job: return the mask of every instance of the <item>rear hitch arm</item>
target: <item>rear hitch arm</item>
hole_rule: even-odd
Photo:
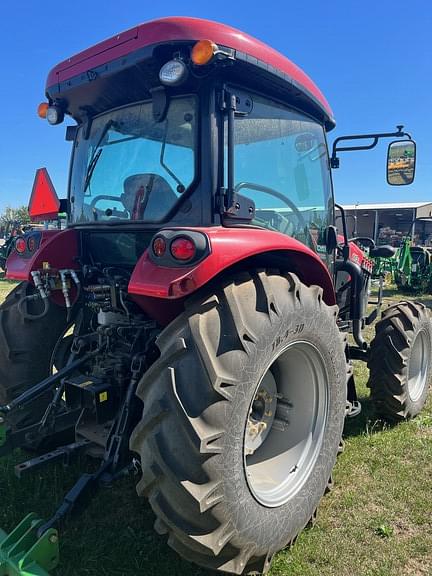
[[[48,435],[62,432],[70,429],[74,427],[81,411],[80,409],[76,409],[57,415],[55,421],[53,428],[48,430],[47,434],[45,429],[41,429],[41,422],[20,429],[11,431],[7,429],[7,420],[5,416],[2,423],[0,423],[0,458],[10,453],[15,449],[27,445],[36,446]]]
[[[85,354],[83,357],[71,362],[65,367],[29,389],[6,405],[0,405],[0,456],[4,455],[28,442],[28,434],[37,432],[41,433],[41,426],[42,422],[29,428],[13,432],[8,429],[8,415],[13,412],[27,405],[40,396],[54,387],[63,378],[88,361],[93,356],[97,354],[97,350]],[[70,420],[65,413],[63,420]]]
[[[122,476],[124,472],[133,469],[133,464],[126,462],[125,453],[129,454],[128,441],[133,415],[132,401],[135,396],[137,385],[144,368],[144,358],[137,354],[132,361],[132,376],[122,405],[120,409],[102,462],[98,470],[91,474],[84,473],[68,493],[52,518],[39,528],[38,533],[41,537],[44,532],[61,523],[70,512],[85,500],[93,495],[101,484],[107,485],[112,481]],[[81,448],[78,442],[68,447],[74,450]],[[58,454],[53,453],[54,457],[60,456],[66,447],[57,450]],[[36,461],[33,466],[38,466],[40,462]]]
[[[48,377],[29,389],[6,405],[0,406],[0,415],[6,415],[16,409],[21,408],[28,404],[51,389],[56,383],[89,360],[93,356],[98,352],[94,351],[72,362],[55,374]]]

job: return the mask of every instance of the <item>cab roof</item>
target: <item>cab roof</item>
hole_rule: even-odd
[[[120,61],[128,55],[147,47],[178,41],[188,41],[193,42],[204,39],[209,39],[219,45],[235,50],[235,58],[259,67],[292,85],[308,97],[320,111],[324,118],[327,129],[333,128],[335,123],[332,111],[325,97],[313,81],[296,65],[280,53],[264,43],[235,28],[216,22],[202,19],[186,17],[168,17],[141,24],[101,42],[71,57],[55,66],[50,72],[47,79],[46,90],[50,98],[54,99],[57,94],[65,91],[65,85],[74,85],[74,78],[86,76],[90,82],[94,77],[94,70],[115,60]]]

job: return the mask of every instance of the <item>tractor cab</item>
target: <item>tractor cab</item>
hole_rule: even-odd
[[[40,106],[40,113],[52,124],[59,124],[67,114],[78,123],[67,129],[67,137],[74,141],[68,199],[69,226],[77,229],[122,230],[128,239],[127,260],[135,251],[136,261],[156,230],[167,227],[198,226],[252,226],[278,232],[300,241],[316,253],[326,254],[324,230],[333,222],[333,203],[325,132],[334,126],[332,112],[320,91],[307,76],[290,61],[262,43],[226,26],[190,18],[171,18],[145,24],[90,49],[55,67],[49,75],[47,83],[48,102]],[[109,249],[108,235],[104,234],[104,246]]]

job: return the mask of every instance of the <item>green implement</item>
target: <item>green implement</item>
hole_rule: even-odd
[[[59,553],[58,534],[55,529],[50,529],[45,532],[39,537],[37,533],[39,528],[43,525],[43,521],[37,518],[35,514],[31,513],[8,535],[0,529],[0,576],[49,576],[49,572],[57,566],[59,561]]]

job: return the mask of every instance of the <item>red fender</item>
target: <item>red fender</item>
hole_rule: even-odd
[[[143,310],[150,316],[162,324],[166,324],[173,319],[182,311],[185,298],[207,284],[214,277],[238,263],[254,256],[267,253],[279,253],[287,256],[287,266],[294,271],[306,285],[316,284],[322,287],[324,301],[330,305],[335,304],[335,294],[332,279],[326,266],[316,253],[300,242],[293,238],[280,233],[261,229],[241,228],[210,227],[190,229],[207,234],[211,253],[203,260],[194,266],[168,267],[157,266],[150,258],[148,250],[141,256],[131,276],[128,291]],[[180,228],[184,232],[188,229]]]
[[[38,248],[34,253],[28,257],[22,257],[14,249],[11,253],[7,261],[7,271],[6,278],[21,281],[32,281],[31,272],[37,270],[44,268],[44,263],[48,262],[50,268],[57,269],[63,269],[67,268],[77,270],[79,266],[76,260],[78,253],[78,246],[77,233],[72,229],[67,229],[63,231],[55,230],[45,230],[41,231],[41,240]]]

